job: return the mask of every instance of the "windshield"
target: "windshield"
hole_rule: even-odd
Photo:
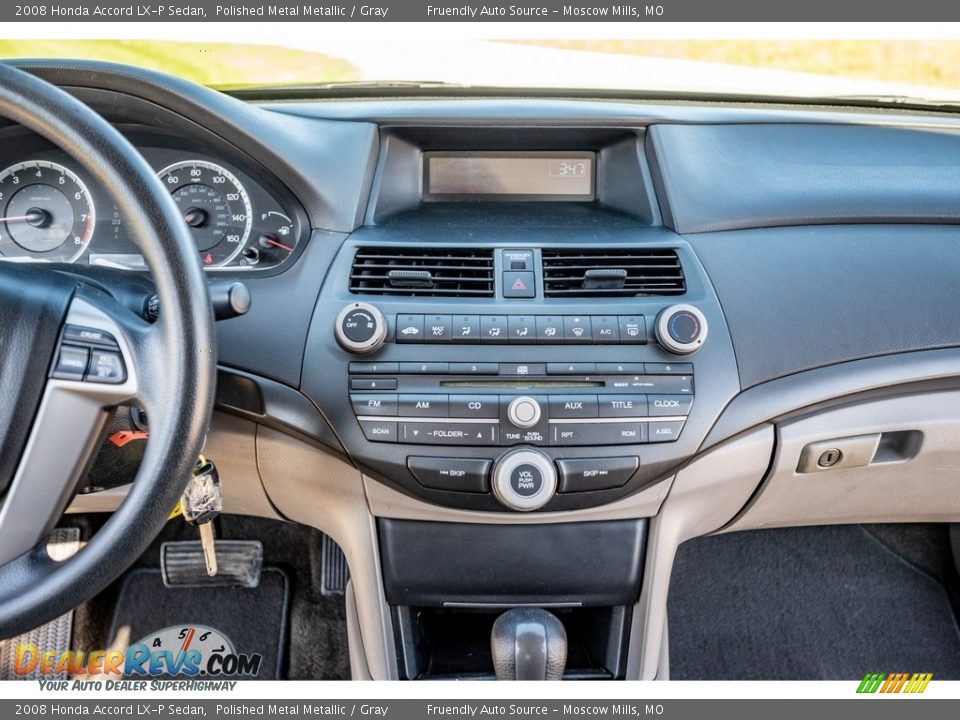
[[[960,42],[941,40],[467,40],[459,38],[407,44],[325,37],[278,44],[180,42],[163,40],[0,40],[0,58],[83,58],[125,63],[159,70],[217,88],[245,88],[326,85],[331,83],[378,82],[451,83],[471,86],[624,90],[654,93],[695,93],[789,97],[900,96],[927,102],[960,102]]]

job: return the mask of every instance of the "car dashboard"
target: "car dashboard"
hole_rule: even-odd
[[[122,130],[156,170],[194,232],[199,260],[211,273],[243,282],[251,295],[250,312],[219,323],[217,408],[206,451],[222,465],[227,511],[296,521],[321,529],[341,544],[350,562],[351,660],[355,677],[430,678],[431,649],[440,643],[421,622],[439,612],[534,604],[564,609],[598,631],[594,661],[573,669],[580,677],[647,678],[664,676],[667,591],[675,548],[691,537],[746,528],[888,520],[946,520],[960,517],[958,428],[960,259],[957,248],[960,123],[954,114],[777,104],[456,96],[247,102],[167,76],[97,64],[37,63],[26,67],[74,93]],[[0,171],[0,256],[5,260],[43,260],[141,271],[142,263],[110,203],[59,150],[6,125]],[[68,195],[79,223],[54,250],[44,246],[42,197],[17,199],[33,173],[54,208]],[[74,512],[112,510],[123,497],[123,487],[77,496]]]

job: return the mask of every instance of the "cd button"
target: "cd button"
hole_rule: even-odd
[[[495,395],[480,396],[450,395],[449,400],[449,416],[453,418],[499,418],[499,397]]]

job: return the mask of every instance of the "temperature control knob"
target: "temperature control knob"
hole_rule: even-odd
[[[701,348],[707,336],[708,328],[706,319],[700,310],[691,305],[682,304],[669,307],[662,311],[657,318],[655,325],[656,337],[661,346],[673,353],[683,355],[694,353]]]
[[[557,486],[557,472],[554,464],[549,457],[538,451],[530,449],[518,449],[507,453],[498,460],[492,473],[492,488],[497,499],[510,509],[521,511],[531,511],[545,506],[555,494]]]
[[[350,304],[341,311],[336,320],[335,327],[336,338],[341,346],[348,351],[359,354],[370,353],[380,348],[386,339],[387,333],[387,323],[381,312],[374,306],[367,303],[360,302]]]
[[[541,417],[541,408],[538,402],[533,398],[522,396],[514,399],[508,404],[507,413],[508,418],[513,425],[519,428],[528,428],[532,427],[538,423]]]

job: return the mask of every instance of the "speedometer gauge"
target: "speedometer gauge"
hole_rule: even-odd
[[[95,226],[95,208],[89,192],[78,176],[64,166],[51,162],[35,160],[16,164],[0,172],[0,258],[45,260],[57,262],[73,262],[80,258],[89,245]]]
[[[205,267],[219,267],[230,263],[243,249],[251,231],[252,221],[251,204],[246,190],[237,178],[222,166],[203,160],[196,159],[179,162],[162,169],[158,175],[170,192],[190,231]]]

